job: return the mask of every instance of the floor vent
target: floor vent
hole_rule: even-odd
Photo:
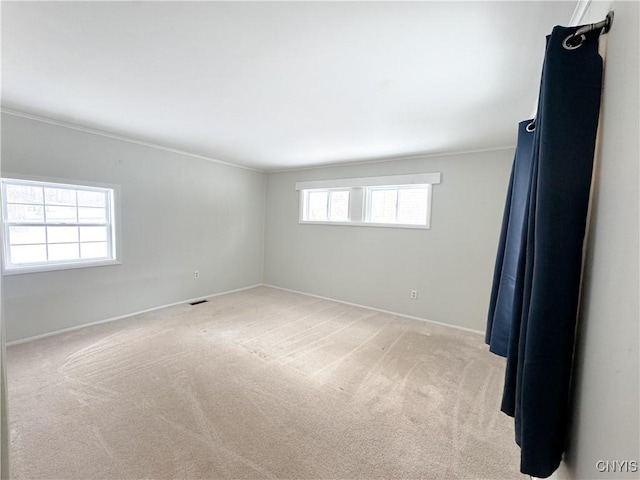
[[[198,300],[200,301],[191,302],[190,305],[193,306],[198,305],[204,303],[208,302],[206,301],[208,300]]]

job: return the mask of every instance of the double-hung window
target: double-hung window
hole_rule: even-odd
[[[4,228],[4,273],[9,274],[82,267],[117,263],[116,247],[115,200],[115,187],[110,187],[66,184],[6,178],[2,181],[2,204]]]
[[[296,183],[296,189],[300,191],[300,223],[310,223],[411,228],[430,228],[430,218],[432,194],[432,185],[440,183],[441,173],[423,173],[418,174],[326,180],[302,182]]]

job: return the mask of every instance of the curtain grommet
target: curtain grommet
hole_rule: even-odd
[[[566,37],[562,43],[563,47],[567,50],[574,50],[582,46],[582,44],[586,41],[586,37],[583,33],[579,34],[575,33]],[[579,43],[572,43],[578,40],[579,40]]]
[[[535,131],[535,121],[531,121],[525,128],[525,130],[530,133],[534,131]]]

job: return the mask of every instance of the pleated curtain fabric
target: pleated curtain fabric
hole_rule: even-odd
[[[556,470],[561,460],[566,438],[573,353],[580,286],[583,246],[587,217],[602,84],[602,59],[598,53],[599,31],[590,32],[577,49],[566,49],[562,42],[580,27],[555,27],[547,42],[536,118],[519,124],[518,140],[505,209],[489,309],[486,339],[491,351],[507,358],[502,411],[515,418],[515,440],[521,448],[521,472],[545,479]]]

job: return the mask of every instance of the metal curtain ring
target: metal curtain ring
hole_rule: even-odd
[[[526,131],[530,133],[534,131],[535,129],[535,121],[531,121],[525,128]]]
[[[564,48],[568,50],[574,50],[580,47],[585,41],[587,37],[583,34],[579,34],[575,33],[566,37],[562,43]],[[578,40],[579,42],[575,44]]]

